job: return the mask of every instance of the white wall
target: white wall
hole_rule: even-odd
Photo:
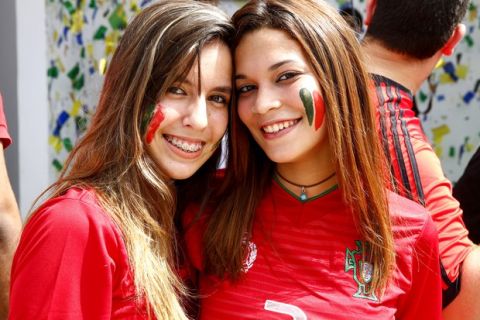
[[[18,138],[17,142],[19,149],[18,159],[19,169],[19,192],[17,196],[22,216],[25,217],[33,201],[49,183],[48,172],[48,129],[49,117],[47,101],[47,79],[46,74],[47,66],[46,50],[45,1],[35,0],[16,0],[17,61],[17,95],[19,120],[18,125]]]

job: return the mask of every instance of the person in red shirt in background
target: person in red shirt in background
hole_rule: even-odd
[[[129,23],[109,64],[96,112],[89,128],[69,156],[59,179],[48,190],[48,199],[34,211],[25,226],[12,264],[9,318],[17,320],[30,319],[188,319],[182,299],[186,297],[186,289],[175,269],[177,259],[176,230],[174,222],[177,198],[182,201],[202,195],[210,176],[215,175],[222,151],[218,148],[227,128],[232,82],[232,57],[228,46],[234,30],[227,15],[214,6],[190,0],[157,1],[142,11]],[[189,193],[186,187],[178,191],[176,184],[182,181],[193,188]]]
[[[234,45],[237,109],[232,114],[228,159],[222,188],[216,189],[218,198],[188,208],[183,217],[184,232],[188,253],[194,266],[199,270],[200,319],[285,319],[287,315],[295,319],[441,319],[441,284],[436,230],[426,210],[414,202],[387,190],[387,169],[376,130],[373,110],[370,106],[369,80],[355,34],[333,7],[322,1],[310,0],[259,0],[249,2],[231,18],[237,30]]]
[[[444,175],[441,165],[422,129],[420,121],[413,112],[413,96],[443,55],[451,55],[454,49],[465,33],[465,26],[460,23],[467,10],[469,0],[414,0],[406,1],[384,0],[368,0],[365,21],[367,28],[362,47],[367,57],[367,67],[372,76],[374,84],[374,99],[379,133],[382,139],[384,151],[391,167],[391,183],[393,190],[423,205],[431,215],[439,234],[439,248],[442,270],[444,315],[445,319],[480,319],[480,306],[477,302],[480,291],[480,251],[470,240],[462,218],[462,211],[457,200],[452,195],[452,185]]]
[[[0,319],[5,319],[8,314],[8,298],[11,261],[21,232],[21,220],[16,200],[9,180],[5,162],[4,151],[11,143],[12,141],[9,135],[3,108],[3,100],[0,93]]]

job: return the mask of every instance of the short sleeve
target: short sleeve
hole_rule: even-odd
[[[110,319],[112,311],[112,296],[113,276],[116,268],[115,257],[118,251],[119,243],[114,224],[101,210],[98,206],[75,199],[62,199],[57,201],[51,199],[29,220],[24,230],[12,265],[11,284],[10,319]]]

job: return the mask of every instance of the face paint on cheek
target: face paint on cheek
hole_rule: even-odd
[[[307,89],[306,88],[302,88],[299,93],[301,99],[306,113],[309,124],[311,126],[313,122],[314,110],[313,105],[313,101],[311,92]]]
[[[159,104],[157,105],[149,106],[146,112],[142,122],[142,133],[146,130],[145,137],[147,144],[151,143],[154,137],[157,130],[164,119],[164,115],[161,110],[162,106]]]
[[[321,126],[323,122],[325,113],[325,110],[323,98],[321,96],[318,91],[314,91],[313,94],[315,109],[315,130],[318,130]]]

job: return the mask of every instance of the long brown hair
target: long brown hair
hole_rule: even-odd
[[[302,47],[315,73],[326,108],[326,124],[336,168],[338,182],[344,200],[353,210],[359,230],[364,238],[370,245],[370,255],[366,257],[375,265],[372,286],[374,290],[384,289],[395,263],[394,245],[388,206],[384,162],[374,121],[373,109],[370,105],[368,85],[370,80],[365,70],[355,35],[339,14],[333,8],[321,1],[309,0],[261,0],[249,2],[232,17],[236,32],[235,46],[247,33],[264,28],[278,29],[284,31]],[[222,197],[211,218],[204,237],[205,249],[205,265],[207,272],[221,276],[227,275],[236,280],[240,276],[246,254],[244,238],[251,233],[255,210],[265,190],[271,182],[274,165],[260,148],[239,119],[237,112],[231,112],[229,157]]]
[[[145,148],[142,129],[142,120],[147,109],[159,99],[174,82],[183,79],[199,57],[200,50],[210,41],[220,41],[229,44],[233,35],[233,28],[229,19],[221,10],[213,6],[191,0],[159,1],[145,9],[130,22],[108,67],[98,106],[90,127],[71,153],[57,182],[48,189],[50,199],[57,196],[74,186],[94,190],[102,206],[122,231],[133,271],[138,299],[146,298],[156,319],[187,319],[178,296],[186,295],[186,291],[174,272],[175,246],[175,231],[174,218],[176,207],[176,188],[155,164]],[[189,181],[194,184],[202,183],[208,175],[214,173],[220,155],[219,150]],[[201,194],[202,188],[195,191]]]

